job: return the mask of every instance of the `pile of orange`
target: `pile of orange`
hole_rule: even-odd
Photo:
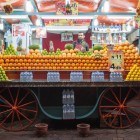
[[[140,56],[139,56],[137,48],[132,44],[130,45],[128,41],[127,43],[123,43],[119,45],[116,45],[114,49],[115,50],[119,50],[123,51],[124,55],[124,66],[125,70],[130,70],[133,65],[136,64],[139,66],[140,66]]]
[[[107,70],[108,68],[108,59],[106,58],[104,58],[97,60],[94,58],[90,56],[73,56],[69,57],[61,55],[62,56],[45,55],[47,56],[26,55],[27,56],[23,55],[19,56],[0,56],[0,64],[4,69],[5,70]]]

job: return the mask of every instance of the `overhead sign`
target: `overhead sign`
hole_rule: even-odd
[[[91,21],[90,19],[45,19],[44,21],[46,26],[89,26]]]
[[[67,5],[63,2],[59,2],[57,3],[56,4],[56,14],[59,15],[78,15],[78,4],[79,3],[75,2],[70,5]]]
[[[124,56],[123,51],[117,51],[109,50],[109,54],[108,52],[109,58],[109,68],[110,72],[117,72],[124,71]]]

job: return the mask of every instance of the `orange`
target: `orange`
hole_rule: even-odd
[[[28,63],[31,63],[32,62],[31,59],[28,59]]]
[[[19,59],[19,62],[22,63],[23,61],[23,59]]]

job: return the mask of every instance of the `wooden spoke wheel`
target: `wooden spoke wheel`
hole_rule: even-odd
[[[3,88],[1,89],[0,90],[0,127],[8,131],[19,131],[23,130],[28,127],[33,123],[36,118],[38,111],[38,104],[36,98],[33,93],[29,90],[24,88]]]
[[[99,106],[99,110],[101,117],[106,124],[110,127],[115,128],[127,128],[134,125],[139,119],[140,117],[140,100],[138,100],[137,95],[137,91],[131,88],[124,88],[118,87],[116,88],[109,88],[103,91],[103,93],[100,99]]]

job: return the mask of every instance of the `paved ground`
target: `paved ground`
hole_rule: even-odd
[[[5,132],[4,130],[0,130],[0,140],[140,140],[140,128],[136,128],[132,129],[125,129],[121,130],[109,129],[93,129],[90,131],[90,135],[87,137],[80,137],[76,129],[74,130],[59,130],[55,131],[53,130],[49,130],[47,135],[43,137],[37,137],[35,133],[35,130],[31,130],[18,132]]]

